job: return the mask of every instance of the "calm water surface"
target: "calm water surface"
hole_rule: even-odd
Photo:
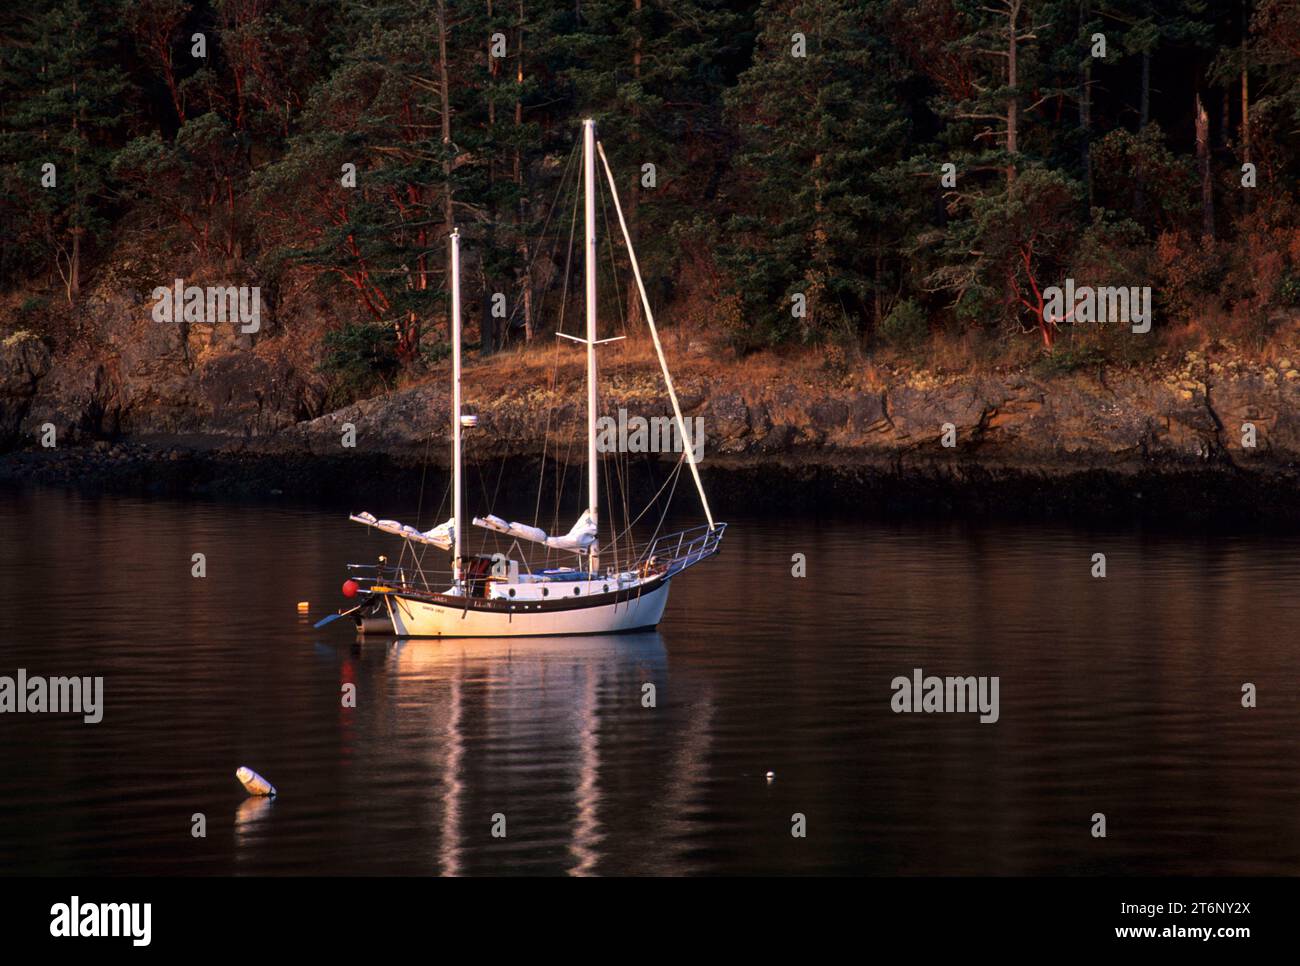
[[[0,714],[0,868],[11,874],[547,874],[863,872],[873,874],[1300,874],[1300,645],[1300,540],[835,520],[747,520],[732,513],[723,555],[677,580],[659,632],[622,637],[477,642],[357,641],[344,621],[315,632],[310,623],[339,605],[344,563],[394,551],[393,541],[350,523],[338,509],[173,502],[36,490],[5,493],[0,501],[0,674],[104,675],[104,722],[88,726],[77,716]],[[893,714],[890,681],[918,666],[928,673],[1000,676],[1000,721],[981,725],[974,714]],[[246,763],[280,787],[275,801],[247,799],[232,774]],[[1089,577],[1094,552],[1107,553],[1108,578]],[[358,708],[341,708],[341,684],[356,683]],[[1241,708],[1242,683],[1258,686],[1258,708]],[[190,577],[192,553],[206,553],[208,577]],[[790,577],[794,552],[807,554],[808,578]],[[1090,836],[1092,813],[1106,814],[1108,838]],[[806,815],[807,838],[790,835],[793,813]],[[195,812],[207,816],[207,838],[190,835]],[[642,707],[643,684],[656,686],[657,708]],[[506,838],[491,836],[494,813],[506,816]],[[312,601],[309,619],[294,613],[297,600]]]

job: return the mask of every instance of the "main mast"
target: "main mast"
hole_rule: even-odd
[[[583,123],[584,148],[585,230],[585,281],[588,410],[588,510],[594,523],[599,523],[598,510],[599,469],[597,449],[597,376],[596,358],[597,326],[596,262],[597,250],[595,211],[595,121],[587,118]],[[594,574],[599,565],[598,541],[591,544],[588,571]]]
[[[462,463],[461,373],[461,350],[460,245],[459,229],[454,229],[450,235],[451,253],[451,278],[452,316],[451,333],[453,368],[452,417],[453,447],[453,564],[454,586],[459,589],[462,583],[462,536],[463,532]]]

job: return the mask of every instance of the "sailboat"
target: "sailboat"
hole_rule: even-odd
[[[574,556],[574,565],[533,570],[525,560],[504,554],[467,556],[464,552],[463,444],[465,432],[477,426],[477,415],[462,413],[461,374],[460,230],[451,232],[452,454],[452,516],[429,531],[364,512],[350,515],[351,520],[404,540],[413,564],[390,566],[382,556],[378,565],[351,564],[343,593],[359,603],[319,622],[317,627],[351,615],[361,633],[391,634],[399,638],[510,637],[619,633],[651,629],[662,620],[672,579],[718,552],[727,524],[714,521],[667,363],[603,146],[597,141],[594,120],[583,121],[584,247],[586,338],[556,333],[586,347],[587,431],[587,502],[570,531],[555,536],[534,525],[510,522],[490,514],[472,519],[474,526],[512,538],[512,550],[522,541]],[[656,535],[632,561],[603,560],[598,538],[599,496],[597,347],[606,341],[598,338],[597,313],[596,162],[599,153],[680,436],[682,451],[699,495],[706,523],[680,532]],[[435,589],[420,564],[421,549],[431,546],[451,553],[451,584]]]

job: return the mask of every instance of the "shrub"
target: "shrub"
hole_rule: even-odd
[[[881,323],[880,330],[881,337],[894,347],[901,349],[912,349],[918,347],[928,335],[928,321],[925,312],[915,299],[905,299],[898,302]]]
[[[1284,275],[1278,288],[1278,299],[1281,304],[1289,306],[1300,306],[1300,271],[1293,270]]]
[[[1192,321],[1214,314],[1221,306],[1222,261],[1212,240],[1195,237],[1189,232],[1163,232],[1156,239],[1155,259],[1154,294],[1164,313],[1172,319]]]
[[[1102,347],[1089,341],[1070,342],[1058,342],[1051,352],[1044,353],[1039,362],[1039,369],[1046,374],[1069,373],[1081,369],[1098,367],[1106,362],[1106,352]]]
[[[347,323],[342,328],[328,332],[323,339],[324,354],[321,369],[335,378],[330,401],[337,405],[363,396],[380,384],[386,386],[399,370],[399,361],[396,354],[396,334],[390,326],[371,323]]]

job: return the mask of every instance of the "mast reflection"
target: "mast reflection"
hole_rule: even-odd
[[[387,643],[385,664],[392,674],[392,712],[406,714],[416,705],[431,714],[428,751],[432,777],[438,779],[438,816],[429,824],[438,829],[437,864],[440,875],[461,875],[467,842],[482,843],[489,813],[512,811],[506,802],[488,803],[482,816],[465,802],[471,788],[481,800],[484,785],[501,783],[500,776],[483,773],[482,754],[476,756],[469,743],[507,746],[543,743],[548,757],[561,756],[571,784],[573,816],[569,832],[567,873],[578,876],[594,874],[601,856],[602,828],[601,702],[635,702],[639,708],[645,682],[662,691],[667,679],[667,652],[658,632],[570,637],[441,640],[401,639]],[[696,750],[682,749],[674,758],[688,768],[699,759]],[[472,826],[464,824],[472,812]]]

